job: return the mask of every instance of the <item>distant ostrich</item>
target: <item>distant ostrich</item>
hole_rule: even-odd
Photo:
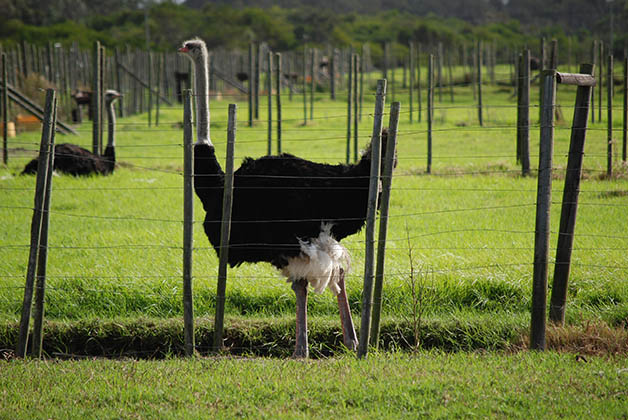
[[[78,176],[83,176],[95,174],[108,175],[114,171],[115,163],[115,128],[116,120],[114,106],[114,102],[122,95],[114,90],[107,90],[105,94],[105,99],[108,116],[108,142],[103,156],[95,154],[77,145],[66,143],[55,145],[54,170],[68,174]],[[22,174],[33,174],[37,173],[38,159],[32,159],[25,167]]]
[[[370,147],[356,165],[333,165],[311,162],[286,153],[276,156],[267,156],[256,159],[246,157],[234,176],[232,222],[228,261],[231,267],[244,263],[267,262],[279,269],[292,285],[297,298],[296,339],[294,357],[308,357],[307,330],[307,287],[309,282],[319,294],[327,287],[337,296],[345,345],[354,351],[358,344],[345,289],[344,275],[349,265],[349,252],[338,241],[357,232],[364,226],[366,218],[370,169]],[[206,212],[204,230],[217,253],[220,245],[220,225],[222,213],[224,174],[216,157],[214,147],[210,139],[209,124],[207,53],[205,43],[198,38],[184,42],[179,50],[194,62],[196,86],[197,138],[194,148],[195,191]]]

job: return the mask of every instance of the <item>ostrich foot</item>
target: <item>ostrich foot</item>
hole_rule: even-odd
[[[294,290],[296,297],[296,341],[295,350],[293,354],[293,358],[308,358],[309,354],[307,332],[307,288],[308,284],[306,279],[302,279],[292,281],[292,289]]]
[[[343,334],[343,340],[345,345],[349,350],[356,351],[358,346],[358,341],[355,330],[347,297],[344,276],[344,271],[341,267],[338,284],[340,291],[337,297]]]

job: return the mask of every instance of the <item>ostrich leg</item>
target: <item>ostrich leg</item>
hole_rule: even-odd
[[[309,354],[307,334],[307,290],[308,282],[304,279],[301,279],[292,281],[292,289],[294,290],[296,297],[296,341],[295,350],[293,354],[293,358],[307,358]]]
[[[337,297],[343,334],[343,340],[346,347],[350,350],[355,351],[358,345],[358,342],[354,326],[352,319],[349,305],[346,292],[344,277],[345,272],[341,267],[338,284],[340,291]]]

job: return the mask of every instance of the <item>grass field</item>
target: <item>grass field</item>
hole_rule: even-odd
[[[536,177],[522,178],[515,160],[515,106],[511,88],[490,85],[484,88],[484,128],[477,124],[477,110],[469,87],[457,87],[453,104],[446,89],[436,109],[432,174],[425,174],[427,140],[424,103],[422,123],[417,122],[417,104],[410,124],[406,91],[396,85],[394,98],[402,103],[398,153],[399,163],[394,177],[385,277],[383,316],[393,321],[413,322],[418,300],[412,293],[412,285],[422,295],[418,309],[425,320],[451,318],[462,320],[486,316],[518,320],[511,325],[520,327],[530,308],[536,192]],[[118,120],[117,151],[119,166],[111,177],[74,178],[67,176],[54,177],[51,203],[47,303],[47,319],[61,323],[90,320],[181,319],[182,228],[182,110],[178,107],[162,108],[159,127],[147,127],[145,114]],[[602,321],[616,327],[625,326],[628,318],[628,245],[626,214],[628,203],[627,167],[620,162],[621,119],[615,125],[615,177],[606,180],[606,122],[591,124],[587,137],[584,180],[582,184],[569,290],[567,318],[570,325]],[[10,141],[11,153],[9,166],[0,168],[0,279],[0,319],[11,326],[18,318],[22,301],[35,177],[17,175],[37,147],[40,133],[25,133]],[[314,118],[303,125],[303,97],[283,98],[283,151],[317,161],[340,162],[345,161],[346,103],[342,98],[332,102],[324,92],[316,95]],[[230,269],[227,292],[227,320],[287,317],[294,313],[294,294],[271,265],[259,264]],[[194,300],[196,316],[213,316],[217,259],[202,230],[203,207],[195,201]],[[575,89],[559,85],[559,102],[563,117],[556,125],[552,219],[552,255],[555,249]],[[265,99],[261,99],[261,117],[252,128],[246,127],[247,106],[241,97],[239,101],[236,160],[267,153]],[[353,257],[347,291],[355,317],[360,311],[364,239],[362,233],[344,240]],[[220,156],[224,156],[227,105],[233,98],[212,101],[212,137]],[[337,316],[335,298],[327,292],[310,296],[309,309],[312,318]],[[373,90],[367,90],[360,130],[360,148],[367,144],[372,128]],[[538,137],[537,108],[531,108],[531,168],[538,166]],[[79,136],[57,136],[57,142],[72,142],[91,147],[91,125],[82,124]]]
[[[622,419],[628,416],[627,366],[624,359],[588,358],[586,362],[567,354],[543,353],[498,354],[421,352],[417,354],[384,354],[358,361],[351,356],[315,361],[264,359],[216,358],[199,360],[131,361],[126,362],[102,360],[50,362],[30,361],[0,365],[0,418],[70,418],[93,419],[126,418],[148,419],[193,418],[248,418],[267,419],[334,418],[376,419],[421,418],[555,418]]]

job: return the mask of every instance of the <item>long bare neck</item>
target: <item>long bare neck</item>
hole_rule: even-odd
[[[114,102],[112,101],[107,104],[108,122],[108,137],[107,146],[115,147],[115,130],[116,120]]]
[[[202,55],[195,61],[195,77],[197,122],[197,144],[205,144],[212,145],[210,138],[210,113],[209,109],[208,70],[208,59],[207,55]]]

